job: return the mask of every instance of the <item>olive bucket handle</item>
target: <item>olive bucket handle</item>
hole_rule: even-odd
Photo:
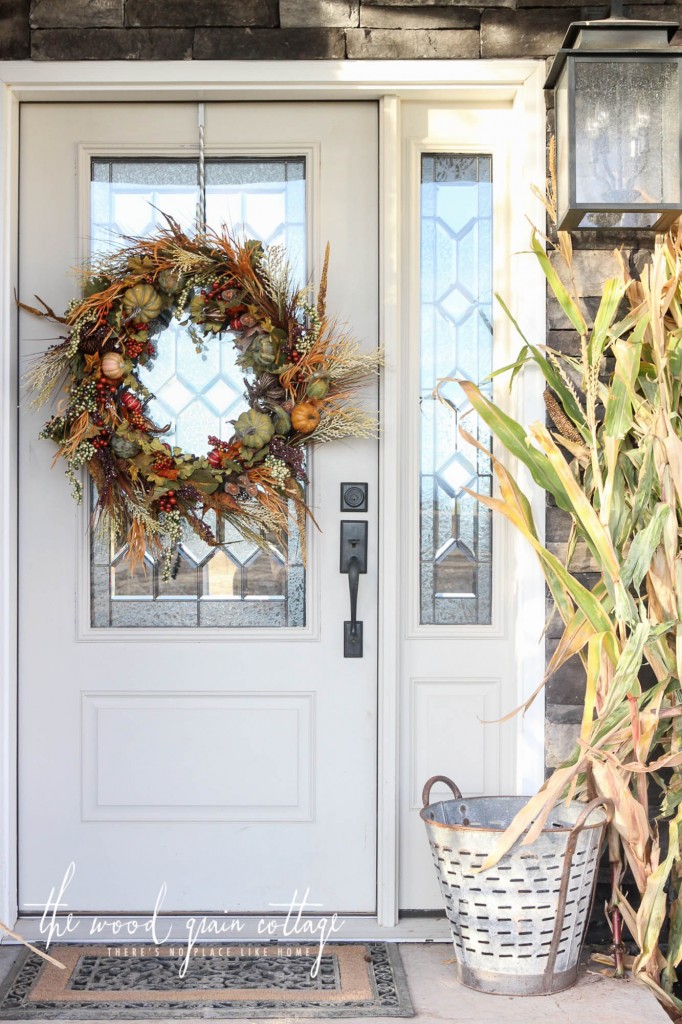
[[[426,807],[430,802],[431,790],[434,784],[440,782],[446,785],[452,792],[455,799],[463,799],[462,794],[458,787],[452,780],[445,776],[441,775],[435,775],[426,782],[423,788],[422,795],[423,807]]]
[[[572,863],[581,831],[586,828],[586,822],[595,809],[602,806],[606,813],[604,828],[610,824],[616,810],[611,798],[597,797],[584,806],[568,836],[564,858],[558,897],[555,923],[544,972],[544,992],[551,992],[552,978],[557,958],[564,925],[566,905],[571,876]],[[581,947],[587,926],[591,918],[596,894],[596,885],[593,884],[591,904],[584,920],[583,931],[580,942]]]
[[[602,797],[598,797],[587,803],[581,812],[572,830],[572,833],[579,833],[585,826],[588,818],[597,807],[603,807],[606,813],[606,825],[610,824],[613,818],[615,811],[614,803],[610,798]]]

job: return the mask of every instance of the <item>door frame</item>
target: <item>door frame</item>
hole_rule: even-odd
[[[544,60],[477,61],[310,61],[0,62],[0,337],[7,341],[0,349],[0,918],[11,926],[17,919],[18,862],[17,853],[17,526],[17,356],[18,318],[13,296],[18,290],[18,218],[19,110],[21,102],[184,101],[370,100],[378,102],[380,167],[379,282],[380,333],[387,355],[379,392],[382,421],[399,424],[404,371],[401,367],[401,276],[404,257],[400,240],[404,217],[401,189],[401,105],[403,101],[504,103],[512,110],[518,137],[528,141],[515,162],[515,187],[521,191],[546,180],[545,145]],[[377,916],[356,921],[355,930],[361,937],[374,927],[392,928],[391,937],[426,937],[428,931],[398,922],[398,898],[399,646],[403,624],[400,600],[400,539],[396,482],[401,483],[401,443],[398,430],[382,432],[380,443],[380,532],[378,710],[378,789]],[[520,544],[514,551],[518,568],[515,596],[525,613],[515,617],[517,705],[525,701],[544,674],[544,649],[537,639],[544,620],[544,582],[531,549]],[[544,700],[541,695],[525,717],[516,716],[516,776],[509,789],[531,793],[544,779]],[[531,336],[545,337],[545,297],[544,279],[521,268],[516,281],[523,281],[525,324]],[[541,381],[531,371],[520,390],[516,412],[524,420],[544,419]],[[544,223],[543,205],[529,195],[512,207],[511,237],[526,248],[527,214],[537,223]],[[544,528],[544,496],[519,474],[531,497],[538,527]],[[354,938],[352,922],[344,931],[344,938]]]

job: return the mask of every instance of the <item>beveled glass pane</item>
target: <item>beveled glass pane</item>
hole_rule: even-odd
[[[280,597],[284,596],[285,572],[285,567],[281,557],[276,554],[263,551],[258,551],[249,561],[244,568],[244,595],[249,598],[264,597]]]
[[[303,626],[305,622],[305,571],[300,562],[300,541],[294,528],[283,550],[273,542],[273,552],[263,552],[210,513],[206,518],[220,545],[212,548],[187,526],[173,577],[164,583],[161,569],[150,560],[147,575],[128,573],[121,553],[109,569],[92,539],[91,618],[95,626],[199,625],[204,626]],[[199,355],[187,331],[175,321],[155,339],[157,354],[152,364],[140,369],[141,379],[155,396],[148,413],[161,426],[170,426],[163,439],[195,453],[207,453],[209,434],[228,439],[233,430],[233,422],[245,408],[243,376],[228,337],[210,341]],[[207,161],[206,171],[207,224],[219,227],[224,223],[236,239],[245,235],[270,244],[284,244],[298,282],[306,281],[306,189],[305,158],[232,158]],[[109,160],[98,157],[92,161],[91,209],[93,254],[121,246],[124,236],[151,233],[165,223],[163,213],[171,214],[190,234],[194,229],[199,196],[197,160]],[[150,603],[150,610],[136,616],[123,611],[125,599]],[[194,613],[187,612],[187,602],[196,604]]]
[[[422,158],[421,193],[421,336],[420,358],[421,420],[420,553],[421,622],[425,624],[489,624],[491,617],[491,515],[466,490],[491,494],[491,469],[488,459],[460,435],[460,425],[489,448],[491,441],[488,429],[476,417],[457,380],[469,380],[491,390],[486,380],[492,369],[492,162],[489,156],[424,154]],[[433,389],[442,378],[454,378],[440,389],[446,405],[434,400]]]
[[[164,581],[162,577],[158,580],[157,598],[187,598],[195,600],[199,597],[199,588],[198,567],[181,548],[178,555],[174,561],[170,579]]]
[[[202,597],[207,598],[241,598],[241,582],[242,568],[223,549],[216,549],[202,566]]]

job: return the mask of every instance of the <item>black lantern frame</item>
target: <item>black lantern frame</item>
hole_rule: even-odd
[[[544,87],[554,91],[556,120],[558,229],[570,231],[605,227],[614,229],[664,231],[674,223],[682,212],[682,51],[670,49],[668,45],[678,28],[677,23],[637,21],[615,16],[602,21],[577,22],[570,25],[560,51],[556,55]],[[580,64],[619,66],[650,63],[676,65],[677,79],[676,167],[671,168],[676,195],[664,196],[662,201],[618,201],[616,196],[609,202],[578,201],[577,182],[576,87],[576,72]]]

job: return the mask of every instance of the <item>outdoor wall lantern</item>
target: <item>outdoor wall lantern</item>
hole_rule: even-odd
[[[554,89],[556,126],[558,227],[563,230],[606,228],[665,230],[682,214],[681,171],[682,50],[672,50],[668,45],[678,27],[675,23],[629,20],[622,17],[622,3],[613,3],[607,20],[572,23],[550,69],[544,88]]]

